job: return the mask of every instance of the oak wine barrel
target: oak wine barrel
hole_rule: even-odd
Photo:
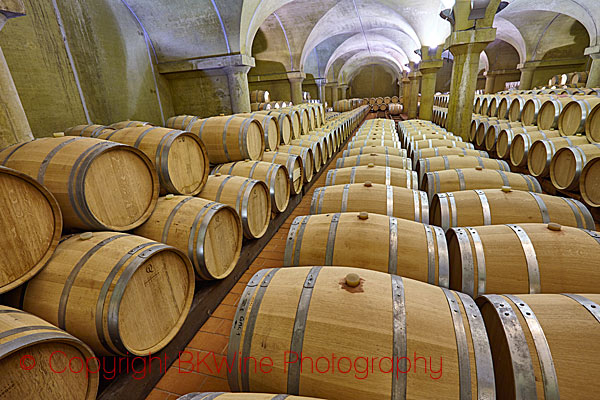
[[[429,224],[429,203],[425,192],[394,186],[389,186],[367,182],[362,183],[326,186],[315,189],[312,197],[310,214],[321,214],[341,212],[358,212],[363,211],[421,222]]]
[[[61,237],[63,222],[59,204],[52,194],[43,186],[29,176],[15,170],[0,166],[0,207],[2,214],[0,221],[0,240],[3,255],[0,259],[0,293],[6,292],[22,284],[39,272],[44,266],[55,250]]]
[[[300,156],[287,153],[275,152],[265,152],[263,155],[262,161],[270,163],[284,165],[288,172],[290,184],[290,192],[295,195],[301,193],[305,179],[304,175],[305,173],[302,159]]]
[[[100,230],[127,231],[135,228],[148,219],[157,202],[160,186],[156,171],[150,159],[140,150],[130,146],[98,139],[79,137],[39,138],[32,141],[13,145],[0,151],[0,165],[15,169],[34,178],[54,195],[60,206],[65,228]]]
[[[474,228],[452,228],[446,233],[450,257],[450,287],[476,297],[488,293],[559,293],[572,291],[583,293],[598,293],[600,289],[600,233],[553,223],[547,224],[526,223],[517,225],[513,224],[481,226]],[[564,268],[568,264],[568,273]]]
[[[269,189],[266,184],[258,180],[229,175],[223,175],[218,173],[208,177],[207,183],[198,197],[205,199],[214,201],[234,207],[241,219],[244,236],[249,239],[257,239],[263,236],[268,228],[270,222],[271,212],[271,205]]]
[[[269,102],[266,102],[262,103],[251,103],[251,110],[252,112],[269,110],[273,109],[277,109],[280,107],[277,105],[272,104],[274,103]]]
[[[370,153],[368,154],[352,156],[339,158],[336,163],[336,168],[340,168],[358,166],[365,166],[371,164],[378,166],[388,167],[402,169],[412,169],[412,164],[410,159],[406,157],[402,157],[385,154]]]
[[[330,265],[356,267],[396,274],[446,287],[448,286],[448,255],[444,231],[439,227],[432,226],[413,221],[362,211],[300,216],[294,219],[290,228],[286,243],[283,265],[287,267],[294,266]],[[356,246],[356,238],[360,238],[361,246]]]
[[[501,131],[508,128],[518,127],[522,126],[521,123],[514,122],[510,122],[506,123],[502,122],[503,123],[494,124],[490,125],[485,135],[484,144],[486,145],[484,146],[487,151],[494,151],[496,148],[497,141]]]
[[[291,145],[285,145],[278,148],[279,153],[284,153],[300,156],[302,160],[302,164],[304,172],[304,182],[309,183],[312,179],[315,173],[320,169],[320,164],[318,169],[316,169],[316,163],[313,152],[311,148]]]
[[[524,127],[515,127],[504,129],[499,133],[496,145],[496,153],[499,158],[507,160],[510,159],[510,152],[513,139],[520,133],[530,134],[531,133],[540,131],[540,128],[535,126],[529,127],[522,126]]]
[[[254,90],[250,92],[250,102],[253,103],[267,103],[271,102],[270,94],[269,91],[261,90]]]
[[[342,157],[354,156],[358,155],[369,154],[373,153],[380,154],[396,156],[401,157],[407,157],[407,153],[405,149],[401,149],[393,147],[383,146],[369,146],[351,149],[346,150],[342,153]]]
[[[572,136],[578,133],[584,133],[587,119],[594,107],[600,103],[600,97],[596,97],[592,98],[585,98],[566,104],[560,114],[558,122],[558,129],[563,136]]]
[[[449,146],[468,149],[474,149],[473,144],[465,142],[452,140],[428,139],[430,140],[426,140],[414,142],[409,146],[409,155],[413,154],[417,151],[428,148],[439,147],[445,147]]]
[[[495,397],[493,369],[489,343],[481,315],[474,301],[467,295],[399,276],[354,268],[316,267],[269,269],[261,270],[251,278],[243,294],[234,319],[228,352],[228,363],[233,363],[241,356],[259,360],[263,357],[281,358],[281,353],[286,353],[286,367],[274,368],[270,375],[234,367],[228,375],[229,385],[233,390],[254,391],[272,391],[326,398],[332,400],[363,400],[422,399],[426,398],[455,399],[477,397],[491,399]],[[359,371],[368,370],[369,374],[339,373],[349,369],[359,359]],[[432,368],[425,373],[422,365],[426,359]],[[443,374],[433,372],[438,370],[443,359]],[[317,373],[312,367],[316,367],[327,373]],[[301,369],[299,353],[303,356]],[[423,359],[416,365],[419,355]]]
[[[111,124],[110,127],[114,129],[119,129],[133,127],[151,126],[153,125],[148,122],[131,120],[125,120],[127,121],[122,121]]]
[[[577,146],[590,143],[585,136],[574,136],[572,137],[559,137],[543,140],[538,140],[534,142],[529,150],[527,158],[527,164],[530,175],[543,177],[549,175],[551,161],[556,151],[564,147]]]
[[[333,169],[328,172],[325,185],[335,185],[361,183],[369,182],[391,186],[405,187],[412,189],[418,189],[419,185],[416,171],[388,167],[376,166],[373,163],[366,166],[356,166],[347,168]]]
[[[600,158],[594,158],[587,163],[582,172],[579,181],[579,191],[584,201],[592,207],[600,207],[600,165],[598,162]]]
[[[600,157],[600,144],[593,143],[576,146],[565,147],[557,150],[552,159],[550,165],[550,178],[553,184],[557,189],[570,190],[575,189],[579,182],[579,178],[583,169],[589,160],[593,158]]]
[[[0,305],[0,371],[2,371],[1,394],[4,399],[28,399],[35,398],[51,400],[95,400],[97,395],[100,373],[85,373],[86,366],[91,372],[100,370],[99,361],[87,345],[75,337],[39,318],[20,310]],[[69,369],[69,360],[74,360],[71,371]],[[80,368],[84,369],[79,373],[75,373]]]
[[[76,136],[95,137],[98,135],[105,133],[111,133],[116,129],[109,126],[94,124],[90,125],[80,125],[71,127],[66,129],[64,133],[65,135]]]
[[[196,121],[188,127],[188,130],[198,135],[205,145],[211,163],[215,164],[242,160],[246,159],[257,160],[261,158],[265,148],[264,135],[262,126],[257,120],[235,116],[218,116]]]
[[[322,167],[327,161],[325,153],[323,151],[322,142],[315,142],[308,140],[294,139],[289,146],[281,146],[280,151],[286,152],[286,151],[290,152],[290,147],[301,148],[306,148],[310,149],[313,157],[314,172],[317,173],[321,170]],[[292,150],[295,152],[298,150]]]
[[[435,194],[431,202],[430,223],[441,227],[445,230],[454,227],[476,226],[527,223],[547,223],[554,222],[562,225],[594,230],[595,226],[593,218],[588,209],[580,202],[574,199],[518,190],[513,191],[509,186],[501,189],[469,190]]]
[[[157,171],[161,187],[161,194],[173,194],[194,195],[200,192],[207,179],[209,168],[209,159],[203,142],[194,133],[166,128],[142,126],[118,129],[113,131],[83,132],[79,136],[86,136],[129,145],[139,149],[152,161]],[[66,130],[65,134],[76,136]]]
[[[479,166],[484,169],[500,170],[503,171],[510,172],[510,167],[506,161],[476,156],[452,155],[448,156],[442,156],[420,159],[418,161],[416,169],[421,181],[426,173],[431,172],[453,169],[472,168]]]
[[[240,217],[232,207],[216,202],[195,197],[168,195],[159,199],[157,206],[149,220],[135,230],[134,234],[170,245],[184,252],[192,262],[198,278],[204,280],[224,279],[232,272],[240,256],[243,236]]]
[[[271,203],[271,209],[273,212],[280,213],[285,211],[289,203],[290,193],[290,183],[287,169],[284,165],[260,161],[250,161],[246,161],[224,164],[215,167],[211,172],[212,175],[219,173],[222,174],[244,177],[252,179],[256,179],[263,182],[268,186]]]
[[[285,395],[280,395],[256,393],[235,393],[213,392],[205,392],[201,393],[190,393],[179,398],[176,400],[319,400],[312,397]]]
[[[553,97],[544,101],[541,105],[537,120],[537,125],[540,129],[544,130],[557,129],[560,115],[565,105],[580,98],[573,96],[553,96]]]
[[[169,128],[182,130],[187,131],[190,126],[201,118],[197,116],[187,115],[180,115],[178,116],[171,117],[166,121],[165,127]]]
[[[277,122],[279,133],[281,139],[280,144],[289,144],[292,138],[292,120],[289,114],[277,111],[271,110],[266,111],[257,111],[256,114],[268,115],[274,118]]]
[[[391,140],[383,138],[377,139],[371,139],[368,138],[360,140],[350,141],[347,146],[347,149],[351,149],[369,146],[395,147],[396,148],[401,149],[402,147],[401,143],[397,140]]]
[[[275,151],[281,140],[279,128],[278,124],[278,120],[271,116],[254,112],[255,113],[246,113],[234,114],[237,116],[247,118],[251,118],[258,121],[262,125],[264,136],[265,150],[270,150]]]
[[[600,104],[596,104],[591,110],[588,115],[585,121],[585,132],[586,136],[590,142],[596,143],[600,143]]]
[[[42,271],[24,285],[11,292],[8,300],[9,304],[38,316],[79,338],[92,348],[97,355],[131,355],[144,356],[156,353],[166,346],[177,333],[187,317],[193,298],[195,282],[193,266],[185,254],[174,247],[129,234],[110,232],[87,232],[82,234],[65,237],[58,246],[55,253]]]
[[[527,166],[528,152],[532,144],[537,140],[543,140],[553,138],[560,137],[560,133],[556,130],[552,130],[548,131],[538,131],[527,133],[521,133],[516,135],[512,140],[510,148],[510,161],[513,166],[518,167],[522,167]]]
[[[600,316],[597,310],[600,309],[600,294],[537,294],[535,295],[487,295],[477,300],[488,333],[494,367],[497,393],[500,400],[520,398],[525,399],[555,398],[574,399],[595,398],[600,386],[600,369],[587,367],[597,363],[597,357],[600,350]]]
[[[477,156],[486,158],[490,158],[488,153],[480,150],[459,148],[450,146],[446,146],[444,147],[437,147],[424,149],[417,151],[412,155],[414,168],[416,168],[417,162],[419,159],[442,156],[458,155],[471,156]]]
[[[421,183],[421,190],[427,191],[430,201],[435,193],[441,193],[477,189],[481,190],[486,189],[497,189],[505,186],[509,186],[516,190],[521,190],[539,193],[543,193],[538,180],[529,175],[490,169],[484,169],[480,167],[472,169],[459,169],[430,172],[425,174]]]

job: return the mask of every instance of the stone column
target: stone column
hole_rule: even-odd
[[[493,28],[483,28],[477,29],[454,32],[450,38],[450,44],[449,48],[453,55],[454,59],[451,87],[448,111],[447,130],[461,136],[466,140],[470,127],[479,67],[480,54],[490,42],[494,40],[496,35],[496,30]]]
[[[0,49],[0,106],[0,145],[0,149],[16,143],[32,140],[34,138],[21,102],[9,69],[1,48]],[[18,1],[9,9],[5,7],[3,2],[0,2],[0,31],[3,27],[8,19],[24,15],[25,11],[23,5]]]
[[[421,102],[419,112],[419,119],[431,120],[433,115],[433,105],[435,92],[437,73],[443,65],[443,61],[441,59],[442,48],[431,50],[427,46],[423,46],[421,50],[423,60],[418,67],[422,77],[421,88]]]
[[[338,102],[338,86],[337,82],[332,82],[334,83],[329,83],[328,82],[327,87],[329,87],[331,92],[331,98],[330,96],[331,102],[331,107],[337,100]]]
[[[484,75],[486,76],[486,80],[485,91],[486,94],[490,94],[494,93],[495,81],[495,75],[494,75],[490,73],[492,71],[486,71]]]
[[[585,55],[590,56],[591,60],[591,64],[586,84],[586,88],[595,88],[600,87],[600,44],[595,46],[586,48],[584,52]]]
[[[417,66],[414,62],[410,62],[409,67],[411,71],[408,76],[410,82],[410,86],[408,100],[407,114],[409,119],[417,118],[418,110],[419,86],[419,82],[420,74],[417,68]]]
[[[410,78],[409,80],[408,75],[406,72],[403,74],[402,81],[402,104],[403,114],[407,114],[408,110],[408,106],[410,95]]]
[[[348,98],[347,93],[348,85],[340,85],[341,93],[340,100],[343,100]]]
[[[291,93],[291,100],[295,106],[303,102],[303,97],[302,93],[303,91],[302,87],[302,83],[306,77],[304,73],[296,71],[292,72],[287,72],[288,79],[290,83]]]
[[[326,101],[326,97],[325,90],[326,80],[323,78],[319,78],[315,79],[315,81],[316,86],[317,84],[318,92],[318,98],[320,102],[324,105],[325,105]]]
[[[534,77],[535,67],[527,64],[529,63],[525,63],[517,66],[517,67],[521,72],[519,90],[528,90],[532,89],[533,75]]]
[[[228,80],[231,106],[232,112],[233,114],[240,113],[249,113],[251,110],[250,99],[250,95],[247,75],[251,67],[249,66],[228,66],[223,68],[227,76]]]

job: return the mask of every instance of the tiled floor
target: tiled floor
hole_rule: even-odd
[[[315,189],[324,185],[326,178],[327,172],[325,171],[285,222],[234,287],[184,350],[201,359],[207,354],[214,353],[218,360],[227,355],[227,348],[229,335],[237,305],[246,284],[255,273],[261,269],[282,266],[285,248],[285,241],[292,222],[298,216],[309,214],[312,195]],[[178,366],[177,360],[167,372],[153,390],[146,400],[173,400],[184,394],[192,392],[216,392],[229,391],[229,386],[227,381],[226,370],[222,368],[221,373],[206,368],[190,371],[183,362]],[[329,165],[328,169],[335,168],[336,160],[340,157],[344,147]],[[188,359],[183,356],[180,360],[184,361]],[[372,118],[370,113],[366,119]]]

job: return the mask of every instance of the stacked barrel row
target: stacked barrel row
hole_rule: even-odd
[[[594,397],[596,379],[579,372],[579,362],[593,362],[600,354],[599,279],[600,234],[594,232],[590,214],[580,203],[542,194],[534,177],[508,172],[506,163],[492,158],[431,122],[414,120],[400,123],[398,130],[386,120],[366,121],[351,140],[336,169],[329,172],[326,186],[315,190],[309,215],[297,217],[290,226],[282,267],[291,267],[260,270],[249,282],[239,303],[230,337],[228,363],[240,357],[273,359],[284,352],[284,362],[268,374],[238,368],[227,374],[232,391],[275,392],[331,399],[390,399],[435,398],[539,398],[560,393],[565,397],[581,398]]]
[[[347,99],[336,101],[333,104],[333,111],[336,112],[347,112],[358,108],[364,105],[362,99],[353,98],[351,99]]]
[[[563,74],[556,75],[551,78],[548,82],[549,86],[558,86],[569,85],[572,87],[582,87],[586,84],[589,74],[586,70],[582,72],[575,72]]]
[[[433,109],[432,120],[433,123],[445,129],[447,119],[449,99],[449,94],[436,94],[434,97]]]
[[[244,236],[251,240],[263,235],[271,221],[272,211],[280,212],[288,202],[292,184],[300,180],[299,191],[305,177],[302,156],[318,147],[323,153],[319,166],[330,156],[320,144],[338,146],[366,113],[366,108],[342,114],[322,125],[320,105],[297,109],[306,112],[305,118],[315,130],[300,136],[297,151],[277,148],[282,155],[269,155],[269,161],[237,161],[264,156],[264,128],[259,116],[217,117],[194,121],[184,129],[156,127],[142,121],[123,121],[110,126],[96,125],[77,126],[50,137],[14,145],[0,151],[0,203],[4,212],[0,229],[5,257],[0,263],[0,292],[4,306],[0,306],[0,368],[11,398],[27,397],[34,392],[45,398],[96,398],[98,374],[55,374],[50,370],[76,356],[89,360],[89,371],[98,371],[98,361],[93,355],[144,356],[159,352],[176,336],[188,315],[194,295],[195,282],[223,279],[231,273],[239,260]],[[22,357],[33,353],[37,360],[36,370],[28,371],[29,364],[18,364]],[[213,175],[209,176],[212,160],[232,159],[232,165],[213,165]],[[67,357],[51,365],[49,357],[58,351]],[[313,172],[316,165],[311,157],[308,169]],[[309,143],[310,135],[324,140]],[[187,119],[176,117],[169,122]]]
[[[507,95],[483,96],[476,100],[475,108],[482,114],[474,114],[469,137],[478,149],[484,149],[493,155],[510,163],[513,168],[526,169],[531,174],[541,179],[549,179],[555,189],[567,192],[574,192],[573,196],[583,199],[589,206],[600,207],[600,197],[595,187],[600,173],[598,161],[593,160],[600,155],[600,102],[599,91],[592,89],[576,89],[569,91],[574,94],[524,93]]]
[[[270,92],[265,90],[255,90],[250,92],[251,111],[262,111],[275,110],[279,109],[293,106],[293,103],[290,101],[272,101],[271,98]]]

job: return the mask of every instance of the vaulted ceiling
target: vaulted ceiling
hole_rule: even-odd
[[[346,81],[367,65],[379,64],[399,75],[410,61],[418,62],[421,57],[414,52],[424,46],[435,47],[444,43],[451,30],[450,24],[439,17],[440,11],[452,7],[456,0],[172,0],[120,0],[130,8],[146,31],[160,63],[239,53],[255,57],[259,61],[276,64],[286,71],[300,71],[330,80]],[[521,63],[526,61],[541,60],[548,56],[569,57],[576,53],[583,57],[584,47],[600,45],[600,8],[597,0],[508,0],[509,5],[497,14],[494,23],[497,30],[497,38],[513,47]]]

